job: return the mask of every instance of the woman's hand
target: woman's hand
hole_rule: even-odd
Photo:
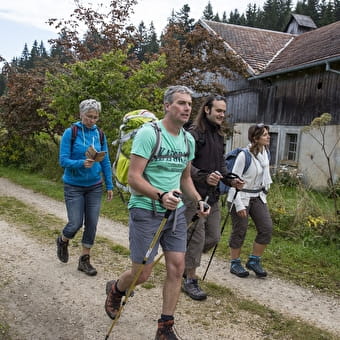
[[[238,216],[243,217],[241,218],[246,218],[247,216],[247,210],[246,209],[242,209],[244,210],[237,211]]]
[[[93,165],[94,164],[94,160],[90,159],[86,159],[84,162],[84,167],[87,168],[91,168]]]
[[[111,201],[113,197],[113,190],[107,190],[107,201]]]

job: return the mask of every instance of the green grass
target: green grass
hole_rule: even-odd
[[[185,296],[179,304],[183,313],[188,313],[188,318],[192,317],[192,310],[195,309],[193,323],[200,323],[207,327],[212,327],[212,320],[223,325],[226,319],[231,320],[238,326],[245,322],[249,328],[264,339],[287,339],[336,340],[336,337],[328,332],[319,329],[301,320],[290,318],[256,302],[239,297],[229,289],[210,282],[203,281],[202,285],[211,298],[197,309],[197,302]],[[60,228],[60,219],[40,212],[14,198],[8,197],[0,197],[0,218],[12,224],[42,244],[54,244],[55,234]],[[124,248],[103,237],[97,237],[93,253],[98,264],[104,266],[103,270],[113,273],[121,272],[128,263],[128,251]],[[163,264],[158,264],[150,278],[142,287],[146,289],[151,290],[163,283],[165,272]],[[6,320],[0,317],[0,339],[9,340],[10,329],[7,325]],[[79,243],[81,235],[79,235],[72,242],[70,252],[78,252]],[[212,318],[206,318],[208,314]]]
[[[271,243],[266,250],[263,257],[263,263],[265,267],[271,274],[305,287],[312,288],[316,288],[321,291],[336,296],[340,296],[340,248],[334,244],[314,243],[309,245],[302,240],[292,240],[276,235],[274,230],[274,235]],[[63,183],[51,181],[42,178],[37,174],[31,174],[21,171],[0,167],[0,176],[8,178],[16,183],[53,198],[62,201],[63,199]],[[115,189],[113,200],[109,203],[103,195],[103,200],[101,214],[104,216],[127,225],[128,219],[128,212],[126,204],[123,203],[117,191]],[[229,250],[227,245],[230,231],[230,218],[229,222],[226,226],[217,250],[215,255],[226,260],[229,259]],[[254,227],[251,226],[248,231],[245,243],[242,249],[242,257],[244,260],[251,251],[255,233]],[[297,193],[293,188],[285,188],[280,191],[284,193],[284,198],[292,206],[296,205]],[[317,193],[312,193],[327,209],[331,206],[332,201],[324,198]],[[223,207],[223,217],[225,214],[225,207]]]

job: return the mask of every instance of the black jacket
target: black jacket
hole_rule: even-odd
[[[209,196],[208,204],[212,204],[218,201],[219,197],[219,192],[218,187],[210,187],[206,181],[208,175],[217,170],[224,176],[222,180],[225,184],[230,186],[230,179],[224,178],[228,173],[225,163],[224,156],[225,150],[224,137],[219,132],[220,128],[221,127],[211,123],[205,118],[205,126],[206,128],[204,132],[200,131],[194,126],[188,129],[195,139],[196,144],[195,153],[195,157],[192,162],[191,175],[196,188],[202,197],[204,199],[208,194]]]

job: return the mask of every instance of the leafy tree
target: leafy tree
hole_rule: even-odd
[[[224,89],[219,85],[217,81],[219,77],[232,77],[232,71],[238,72],[242,74],[244,70],[243,65],[240,60],[236,58],[232,52],[226,49],[223,39],[211,34],[198,24],[193,31],[189,32],[183,31],[183,26],[173,24],[168,26],[163,38],[163,44],[160,52],[166,54],[167,67],[163,81],[164,85],[171,84],[185,84],[199,93],[223,93]],[[179,35],[184,39],[177,40]]]
[[[162,72],[165,66],[165,58],[160,56],[158,60],[147,63],[141,63],[139,67],[131,67],[127,53],[118,50],[87,61],[74,63],[66,67],[65,72],[57,74],[49,73],[46,88],[46,94],[51,98],[49,108],[38,112],[48,120],[50,130],[59,135],[66,127],[79,118],[79,102],[87,98],[93,98],[101,102],[103,109],[100,120],[100,126],[104,128],[108,136],[114,139],[118,137],[118,129],[124,114],[134,109],[148,109],[157,113],[162,111],[161,98],[163,89],[159,87],[159,81],[163,76]]]
[[[62,51],[63,56],[73,62],[80,60],[88,60],[99,56],[112,50],[116,50],[127,47],[129,43],[133,42],[131,39],[131,33],[135,28],[126,24],[131,11],[132,6],[136,4],[138,0],[111,0],[109,5],[110,7],[108,13],[101,13],[92,9],[81,5],[79,1],[75,2],[77,6],[69,20],[64,20],[50,19],[48,23],[61,31],[57,39],[51,39],[50,42],[55,50]],[[79,27],[84,25],[87,29],[85,36],[82,38],[79,34]]]

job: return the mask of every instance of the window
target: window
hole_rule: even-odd
[[[288,159],[286,160],[297,161],[297,145],[298,135],[296,134],[287,134],[286,137],[285,154],[285,158]]]

